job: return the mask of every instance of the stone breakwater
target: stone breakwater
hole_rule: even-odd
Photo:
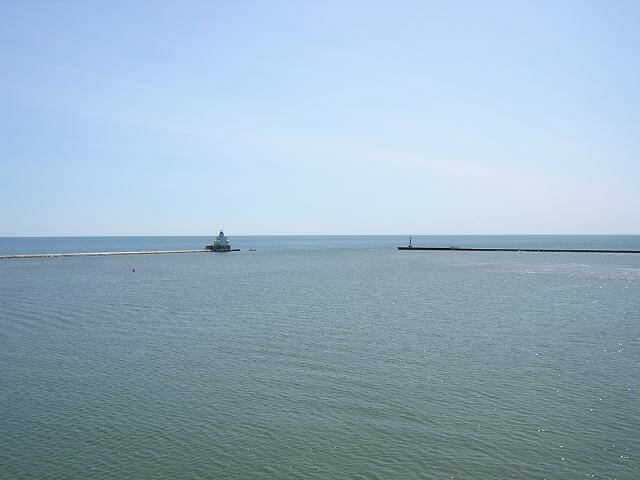
[[[397,250],[438,251],[474,251],[497,252],[540,252],[563,253],[615,253],[636,254],[640,254],[640,250],[622,250],[600,249],[562,249],[540,248],[488,248],[466,247],[431,247],[409,246],[400,246]]]
[[[201,253],[208,253],[212,250],[200,249],[195,250],[170,250],[148,251],[132,251],[110,252],[86,252],[64,253],[53,253],[31,254],[0,255],[0,259],[19,259],[42,258],[74,257],[93,256],[105,256],[128,255],[140,255],[163,254],[178,254]]]

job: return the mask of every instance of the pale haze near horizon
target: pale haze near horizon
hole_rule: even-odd
[[[2,1],[0,12],[0,235],[194,235],[214,233],[221,225],[231,234],[639,234],[640,188],[640,2],[71,2]]]

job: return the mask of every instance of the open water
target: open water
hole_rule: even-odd
[[[238,253],[0,260],[0,479],[248,479],[252,478],[483,479],[640,479],[640,255],[618,254],[396,251],[394,247],[407,242],[407,237],[230,237]],[[0,253],[198,248],[210,237],[93,237],[81,239],[0,239]],[[640,237],[417,237],[413,243],[467,246],[562,246],[580,248],[640,248]]]

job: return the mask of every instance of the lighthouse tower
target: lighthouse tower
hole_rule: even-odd
[[[221,229],[213,244],[205,246],[206,249],[216,252],[227,252],[232,251],[231,246],[222,229]]]
[[[224,234],[223,230],[221,229],[217,238],[215,239],[213,247],[213,251],[230,251],[231,249],[230,243]]]
[[[204,249],[215,252],[230,252],[239,251],[239,249],[233,249],[231,246],[222,229],[221,228],[218,235],[215,239],[212,245],[206,245]]]

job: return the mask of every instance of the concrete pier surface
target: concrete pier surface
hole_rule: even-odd
[[[4,255],[0,255],[0,259],[18,259],[41,258],[73,257],[92,256],[105,256],[128,255],[139,255],[162,254],[178,254],[201,253],[211,253],[211,250],[201,249],[195,250],[172,250],[150,251],[134,251],[112,252],[87,252],[65,253],[26,254]]]
[[[640,254],[640,250],[621,250],[599,249],[563,249],[541,248],[492,248],[470,247],[431,247],[409,246],[400,246],[397,250],[444,251],[482,251],[505,252],[538,252],[561,253],[611,253]]]

